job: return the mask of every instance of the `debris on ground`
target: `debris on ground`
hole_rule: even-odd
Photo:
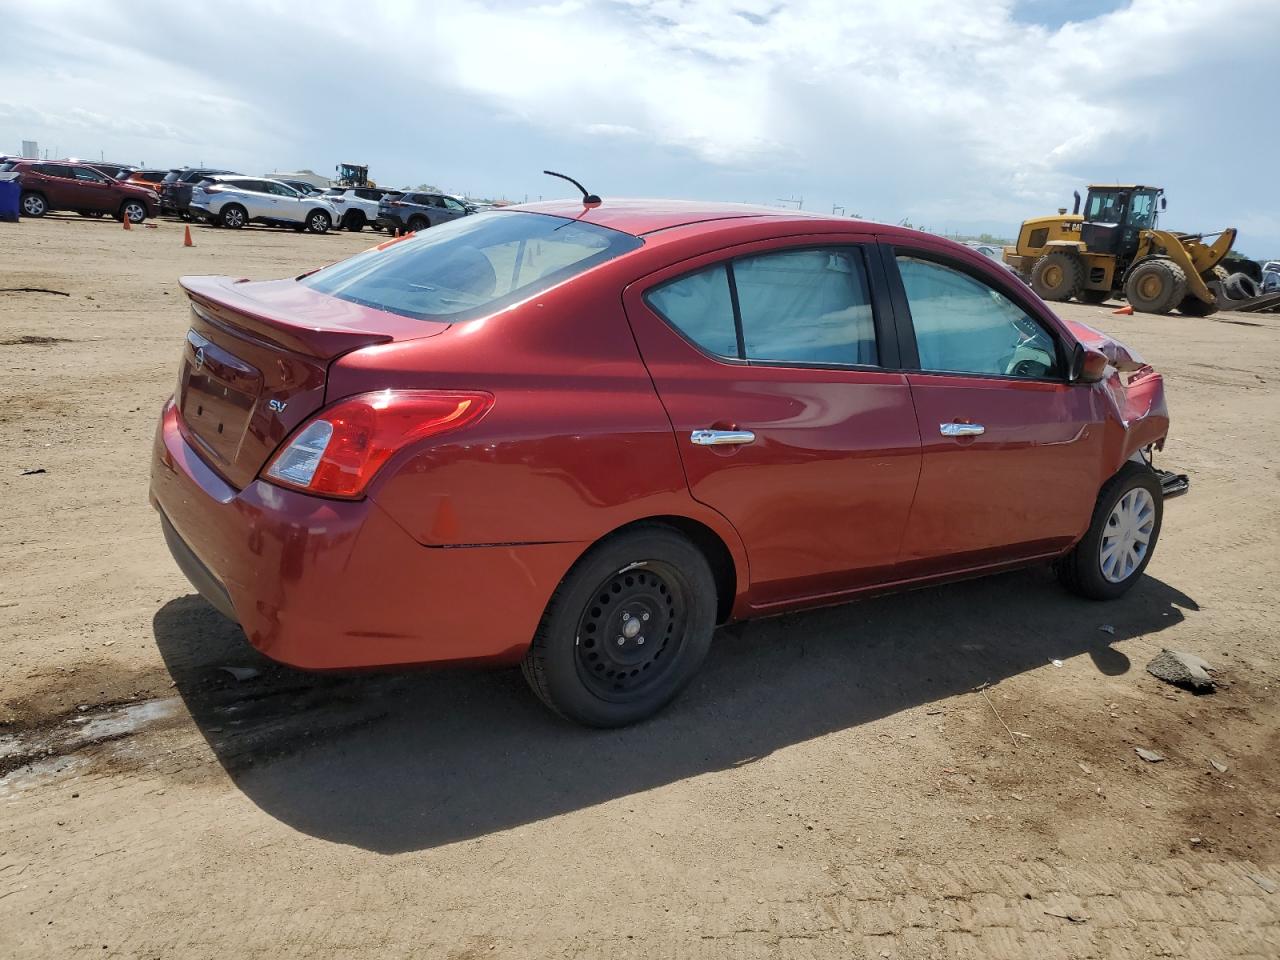
[[[1219,773],[1226,773],[1228,770],[1228,766],[1215,759],[1210,758],[1210,765]]]
[[[1108,624],[1104,624],[1099,627],[1099,630],[1110,635],[1115,635],[1115,626]]]
[[[1157,752],[1139,747],[1135,749],[1136,753],[1145,761],[1153,763],[1165,761],[1165,757]]]
[[[1260,887],[1269,894],[1275,894],[1280,887],[1268,878],[1260,874],[1249,874],[1249,878],[1255,882]]]
[[[1165,649],[1147,664],[1146,670],[1149,674],[1167,683],[1197,692],[1207,692],[1214,690],[1214,681],[1210,674],[1213,668],[1204,660],[1192,654]]]
[[[1061,913],[1050,911],[1044,911],[1044,915],[1066,920],[1074,924],[1082,924],[1086,922],[1088,918],[1082,915],[1066,913]]]
[[[47,336],[29,335],[23,335],[15,338],[0,340],[0,346],[39,345],[50,345],[62,343],[68,343],[72,341],[63,338]]]
[[[242,682],[258,676],[260,672],[257,668],[236,666],[224,666],[217,668],[230,675],[238,682]]]
[[[45,468],[34,468],[32,469],[23,470],[21,474],[23,476],[28,476],[48,473]]]

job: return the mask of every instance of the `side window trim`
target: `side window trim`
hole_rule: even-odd
[[[724,258],[667,278],[645,289],[640,296],[646,307],[660,317],[665,325],[702,355],[717,362],[747,366],[871,371],[890,372],[904,369],[899,363],[900,351],[891,299],[886,287],[880,244],[869,238],[865,242],[836,239],[829,243],[809,242],[795,246],[782,246],[756,252],[732,254]],[[870,300],[878,363],[873,364],[783,360],[752,360],[746,357],[745,338],[734,268],[734,261],[772,254],[833,248],[856,249],[861,259]],[[693,340],[650,301],[649,295],[651,291],[712,268],[725,269],[733,314],[738,356],[728,356],[712,353]]]
[[[895,321],[903,355],[903,368],[917,372],[970,378],[1006,380],[1016,382],[1069,383],[1064,375],[1045,377],[1024,377],[991,373],[978,373],[962,371],[928,370],[921,366],[916,335],[903,280],[897,264],[897,256],[907,256],[935,263],[940,266],[958,271],[995,290],[1020,309],[1054,342],[1057,366],[1065,371],[1069,354],[1060,332],[1055,326],[1045,323],[1020,294],[997,286],[970,265],[948,256],[944,253],[927,248],[881,242],[882,259],[889,278],[889,290],[893,303]]]

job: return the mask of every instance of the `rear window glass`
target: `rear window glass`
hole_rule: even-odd
[[[312,289],[343,299],[410,317],[455,322],[486,315],[641,246],[639,238],[610,229],[565,218],[522,212],[503,212],[461,218],[380,250],[374,249],[305,277],[301,282]]]

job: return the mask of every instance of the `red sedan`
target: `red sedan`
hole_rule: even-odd
[[[381,246],[298,279],[256,282],[206,276],[183,280],[192,307],[176,395],[164,408],[155,443],[151,495],[174,557],[206,599],[241,625],[254,647],[280,662],[313,669],[456,663],[521,664],[535,693],[560,714],[594,726],[622,725],[654,713],[685,686],[707,651],[715,624],[852,599],[862,594],[1054,561],[1066,587],[1099,600],[1120,597],[1143,573],[1159,536],[1164,498],[1185,490],[1186,481],[1151,466],[1169,428],[1161,376],[1100,332],[1063,321],[1005,270],[966,247],[913,230],[771,209],[679,202],[544,203],[483,213]]]

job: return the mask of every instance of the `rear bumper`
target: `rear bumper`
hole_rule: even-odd
[[[165,408],[153,447],[150,500],[160,513],[166,540],[181,570],[211,604],[240,624],[253,647],[274,660],[305,669],[340,669],[438,663],[515,663],[523,656],[552,591],[583,548],[579,543],[441,548],[421,546],[372,501],[332,501],[285,490],[257,479],[238,492],[207,465],[184,438],[172,403]]]
[[[397,215],[386,215],[379,213],[375,222],[380,227],[393,230],[398,229],[405,230],[405,225],[402,219]]]

